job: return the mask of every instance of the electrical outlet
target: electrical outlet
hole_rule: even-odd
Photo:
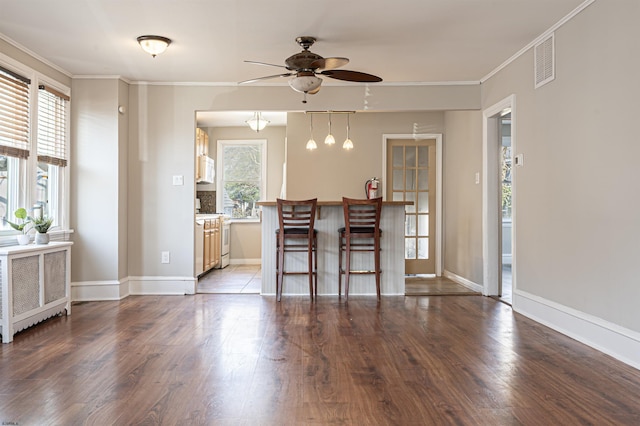
[[[170,263],[170,252],[168,251],[163,251],[161,254],[161,263],[166,264]]]

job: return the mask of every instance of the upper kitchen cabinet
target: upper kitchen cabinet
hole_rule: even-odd
[[[209,139],[208,135],[206,131],[200,128],[196,128],[196,157],[204,156],[208,156],[209,148]]]
[[[215,167],[214,160],[208,156],[209,148],[209,140],[207,132],[199,128],[196,128],[196,171],[195,175],[196,179],[196,183],[201,183],[210,184],[214,183],[215,173]]]

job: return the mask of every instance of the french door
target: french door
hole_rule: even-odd
[[[436,274],[436,216],[436,139],[419,140],[409,139],[388,139],[387,144],[387,178],[390,182],[387,186],[387,199],[394,201],[409,201],[414,204],[405,207],[405,274]]]

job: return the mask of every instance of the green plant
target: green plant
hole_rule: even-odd
[[[5,219],[5,220],[12,228],[25,234],[29,231],[29,227],[26,226],[32,221],[27,215],[27,210],[23,208],[19,208],[14,212],[14,216],[18,219],[20,219],[20,222],[15,222],[15,223]]]
[[[29,223],[32,225],[29,227],[35,229],[39,233],[46,233],[50,229],[53,222],[53,218],[40,217],[42,218],[29,218]]]

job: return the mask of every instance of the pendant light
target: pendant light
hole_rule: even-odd
[[[350,131],[350,125],[349,118],[349,114],[347,114],[347,137],[343,144],[343,149],[348,150],[350,150],[354,148],[353,142],[351,140],[349,135]]]
[[[310,114],[310,138],[307,143],[306,145],[306,149],[311,151],[317,149],[317,145],[313,137],[313,114]]]
[[[333,135],[332,134],[332,128],[331,123],[332,125],[331,118],[331,112],[329,112],[329,119],[328,124],[329,128],[329,132],[325,139],[324,143],[327,145],[334,145],[335,143],[335,139]]]
[[[245,121],[248,126],[254,131],[259,132],[259,131],[264,129],[270,122],[270,121],[263,118],[259,112],[255,112],[254,117],[250,119]]]

